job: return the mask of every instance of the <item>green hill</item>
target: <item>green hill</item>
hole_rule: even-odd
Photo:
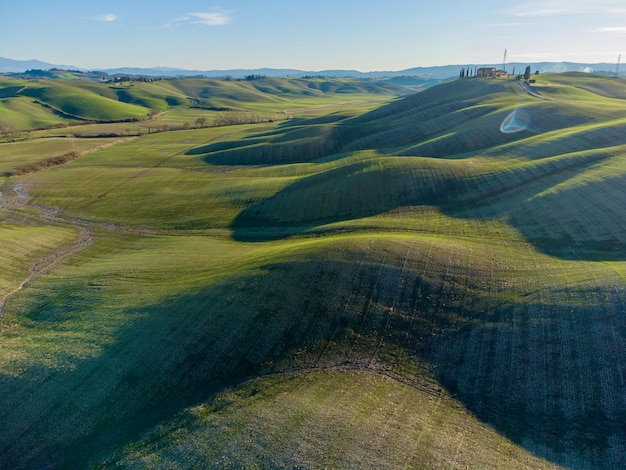
[[[210,82],[193,79],[129,87],[129,100],[167,96],[198,100],[204,106],[235,104],[249,110],[316,106],[314,116],[276,122],[160,132],[125,140],[45,170],[0,182],[0,263],[11,267],[0,275],[0,423],[0,462],[7,468],[60,467],[299,468],[620,468],[626,448],[624,403],[626,351],[626,234],[624,224],[626,169],[624,131],[626,103],[620,82],[592,75],[540,75],[530,93],[516,81],[459,79],[398,100],[344,81],[263,80]],[[62,140],[45,138],[0,151],[0,164],[11,169],[20,155],[30,160],[49,143],[64,149]],[[344,85],[358,102],[336,109]],[[120,91],[110,87],[98,97],[110,101]]]
[[[408,88],[381,81],[367,81],[343,79],[285,79],[263,78],[246,81],[207,79],[175,79],[152,82],[137,81],[118,83],[100,83],[83,79],[53,79],[31,80],[8,79],[0,81],[0,127],[15,131],[24,131],[83,121],[101,122],[134,121],[152,117],[154,113],[189,107],[219,111],[240,111],[272,113],[286,118],[285,109],[292,106],[309,107],[329,106],[362,101],[370,104],[376,95],[386,101],[394,97],[412,92]],[[121,128],[112,133],[121,135],[127,128]]]
[[[41,103],[72,118],[88,120],[109,121],[143,118],[147,115],[148,110],[116,101],[96,94],[71,85],[54,82],[41,82],[40,84],[32,85],[19,93],[23,96],[29,96]]]

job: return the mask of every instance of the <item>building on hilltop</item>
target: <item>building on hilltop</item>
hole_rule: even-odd
[[[496,78],[507,77],[508,73],[503,70],[498,70],[493,67],[489,68],[479,68],[477,71],[477,76],[480,78]]]

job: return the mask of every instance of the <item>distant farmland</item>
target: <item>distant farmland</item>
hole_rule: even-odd
[[[626,212],[626,81],[587,74],[540,75],[530,94],[515,80],[464,79],[435,86],[419,93],[384,83],[321,79],[230,81],[184,79],[117,87],[76,80],[0,81],[0,123],[5,127],[0,157],[0,468],[284,468],[619,468],[626,454]],[[263,118],[226,126],[227,112]]]

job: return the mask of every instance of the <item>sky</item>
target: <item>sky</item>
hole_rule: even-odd
[[[626,0],[479,0],[444,0],[432,1],[408,0],[177,0],[173,1],[115,0],[100,1],[74,0],[1,0],[0,5],[0,56],[18,60],[36,59],[55,64],[91,69],[161,66],[197,70],[288,68],[312,71],[337,69],[366,71],[395,71],[420,66],[459,64],[501,65],[507,49],[507,62],[548,62],[615,63],[622,52],[626,63]]]

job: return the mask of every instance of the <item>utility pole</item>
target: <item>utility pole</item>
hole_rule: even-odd
[[[615,72],[615,76],[618,77],[619,77],[619,68],[621,60],[621,52],[618,56],[618,58]]]
[[[507,49],[505,49],[503,57],[503,66],[502,70],[505,71],[506,71],[507,57]]]

